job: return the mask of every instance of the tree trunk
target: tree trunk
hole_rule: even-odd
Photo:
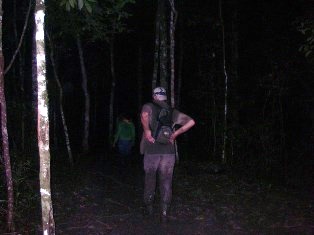
[[[227,121],[228,111],[228,76],[226,68],[226,54],[225,49],[226,51],[225,38],[225,32],[223,19],[222,12],[222,0],[220,0],[219,3],[219,13],[221,25],[222,41],[222,56],[223,70],[225,81],[224,100],[224,115],[223,134],[223,138],[222,157],[222,162],[225,163],[226,163],[226,155],[227,139],[227,135],[228,125]]]
[[[18,62],[19,68],[18,70],[20,82],[19,80],[19,86],[20,94],[18,99],[20,99],[19,103],[21,103],[20,128],[19,127],[20,139],[20,145],[19,147],[21,148],[22,152],[24,152],[25,146],[25,123],[26,109],[25,104],[24,83],[24,68],[23,70],[24,61],[20,49],[22,46],[23,41],[27,26],[28,26],[29,17],[32,7],[31,0],[28,7],[28,11],[26,15],[23,30],[19,41],[18,37],[16,21],[17,20],[13,20],[14,36],[16,44],[16,50],[11,61],[6,69],[5,73],[9,70],[14,61],[17,54],[18,54]],[[16,0],[13,0],[13,13],[14,19],[16,19]]]
[[[176,98],[176,106],[178,109],[180,108],[181,100],[182,79],[183,64],[184,56],[184,44],[182,32],[183,32],[183,28],[182,27],[181,32],[179,38],[179,53],[177,75],[177,81]],[[180,23],[180,26],[182,26],[182,23]]]
[[[232,18],[232,41],[231,39],[232,47],[232,58],[233,76],[236,81],[238,81],[238,73],[239,55],[239,38],[238,19],[238,1],[236,0],[234,0]]]
[[[171,106],[174,107],[175,107],[175,26],[176,22],[177,14],[174,3],[174,0],[169,0],[171,8],[170,17],[170,25],[169,29],[170,39],[170,66],[171,72],[170,87],[171,93],[170,91],[171,99]]]
[[[158,74],[159,63],[160,43],[160,19],[161,5],[158,0],[158,4],[156,13],[156,17],[155,22],[156,20],[155,31],[155,40],[154,59],[153,76],[152,79],[152,89],[153,89],[157,86]]]
[[[30,130],[32,131],[31,136],[35,136],[37,135],[38,115],[37,116],[38,110],[38,91],[37,70],[37,57],[36,50],[37,52],[36,43],[36,28],[35,23],[36,25],[35,17],[32,17],[32,26],[33,24],[32,31],[32,81],[32,112],[31,125],[29,126],[35,127]],[[33,149],[33,151],[38,151],[38,141],[33,141],[36,143],[29,149]]]
[[[92,110],[93,108],[93,113],[91,114],[92,118],[91,130],[93,143],[95,141],[98,139],[97,132],[97,124],[98,114],[97,112],[99,104],[98,98],[99,99],[98,93],[99,91],[98,86],[99,88],[99,77],[97,77],[93,85],[93,93],[94,91],[93,100],[93,105]]]
[[[86,71],[84,59],[83,51],[80,38],[81,37],[77,36],[77,45],[79,53],[81,71],[82,75],[82,82],[81,84],[85,99],[84,112],[84,127],[82,145],[82,149],[84,153],[88,152],[89,150],[89,134],[90,118],[90,114],[89,116],[90,110],[90,98],[87,85],[88,84]]]
[[[239,77],[238,73],[239,61],[239,45],[238,12],[238,0],[234,0],[232,6],[233,11],[232,14],[232,23],[231,27],[232,32],[231,49],[232,50],[231,57],[231,69],[232,67],[231,74],[232,74],[230,84],[230,90],[229,94],[230,98],[229,100],[230,104],[230,113],[229,117],[230,122],[229,126],[231,126],[230,131],[232,131],[239,126],[239,113],[238,106],[239,102],[238,85]],[[232,163],[234,158],[233,149],[233,143],[234,137],[233,139],[234,134],[232,132],[229,139],[231,150],[231,162],[228,163]]]
[[[168,90],[168,51],[167,28],[166,11],[165,0],[159,0],[160,8],[161,12],[160,13],[160,52],[159,56],[160,68],[160,85]]]
[[[54,51],[53,44],[47,32],[47,38],[49,42],[50,48],[50,58],[54,76],[55,79],[59,90],[59,106],[62,122],[64,134],[66,142],[66,144],[69,160],[71,167],[74,165],[73,160],[72,152],[70,142],[68,130],[65,118],[63,106],[63,95],[62,86],[60,80],[58,76],[57,69],[55,64],[54,55]]]
[[[211,84],[213,92],[212,93],[212,122],[213,140],[212,155],[215,156],[216,156],[217,142],[217,136],[216,132],[217,122],[217,112],[216,97],[215,86],[213,82]]]
[[[111,86],[110,100],[109,109],[109,142],[111,146],[111,143],[113,135],[113,121],[114,119],[113,114],[113,110],[115,94],[116,78],[115,74],[114,55],[114,38],[113,36],[110,42],[110,61],[111,75],[112,79]]]
[[[142,49],[141,45],[139,45],[138,52],[138,73],[137,77],[138,97],[138,110],[141,110],[142,103],[143,89],[143,70]],[[142,126],[141,125],[141,122],[139,118],[138,119],[138,127]],[[138,135],[139,138],[142,138],[140,137],[142,136]]]
[[[43,0],[37,0],[36,3],[35,15],[36,27],[36,49],[37,67],[38,101],[38,124],[37,128],[38,134],[38,144],[40,160],[40,171],[39,175],[40,181],[41,205],[42,209],[42,222],[43,234],[55,234],[55,225],[53,215],[53,210],[51,197],[50,176],[50,161],[49,138],[49,130],[48,107],[48,99],[46,83],[46,70],[45,51],[44,28],[44,20],[45,4]]]
[[[7,187],[7,228],[8,232],[14,232],[14,222],[13,218],[14,214],[14,196],[13,185],[11,165],[10,161],[9,148],[8,134],[7,127],[7,122],[6,101],[5,97],[4,78],[4,60],[2,48],[2,18],[3,14],[2,7],[2,1],[0,1],[0,16],[1,20],[0,25],[0,102],[1,122],[2,144],[2,148],[4,161],[6,181]]]
[[[24,123],[25,117],[25,108],[24,89],[24,74],[22,62],[23,61],[21,52],[19,52],[18,55],[18,66],[19,66],[17,70],[18,72],[18,76],[20,80],[19,83],[19,90],[20,92],[19,97],[19,101],[18,101],[21,105],[21,115],[19,115],[20,119],[18,121],[20,125],[19,129],[20,137],[19,135],[20,141],[20,147],[23,153],[24,151],[24,135],[25,127]],[[16,19],[14,20],[13,21],[14,39],[16,47],[17,49],[18,47],[18,38],[17,25],[16,18],[17,20],[16,9],[16,0],[13,0],[13,19]]]

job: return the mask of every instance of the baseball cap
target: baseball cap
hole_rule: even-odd
[[[157,99],[161,101],[167,100],[167,96],[166,89],[162,87],[155,87],[157,88],[153,89],[153,96],[156,96]]]

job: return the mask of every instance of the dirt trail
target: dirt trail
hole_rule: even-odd
[[[116,161],[105,161],[100,156],[96,161],[90,162],[84,169],[80,170],[80,183],[73,191],[69,190],[61,191],[64,185],[60,185],[53,202],[57,205],[55,209],[55,217],[57,230],[57,234],[77,235],[108,234],[113,235],[136,234],[178,234],[182,235],[187,234],[208,234],[209,231],[217,230],[214,225],[212,220],[194,220],[195,216],[191,217],[186,213],[181,213],[180,210],[189,210],[187,205],[178,206],[175,200],[173,201],[169,222],[165,225],[159,223],[158,198],[156,199],[154,217],[149,219],[143,216],[143,205],[142,201],[143,189],[143,173],[140,162],[133,164],[131,169],[122,168]]]
[[[77,235],[158,235],[179,235],[244,234],[314,234],[312,223],[314,216],[311,207],[313,200],[307,198],[298,200],[298,195],[293,195],[289,192],[282,194],[280,190],[261,189],[260,186],[232,181],[226,174],[214,174],[203,169],[203,173],[198,169],[189,167],[183,163],[176,167],[173,188],[173,200],[170,212],[170,222],[164,225],[159,223],[158,196],[155,205],[154,219],[143,218],[143,205],[142,201],[143,189],[143,173],[140,161],[135,162],[129,170],[120,166],[116,161],[110,160],[103,156],[99,156],[91,159],[78,171],[78,175],[71,180],[62,180],[61,174],[54,182],[54,215],[57,229],[56,234]]]

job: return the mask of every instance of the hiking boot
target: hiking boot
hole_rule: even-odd
[[[160,215],[160,223],[164,224],[168,222],[168,218],[167,213],[166,211],[162,211]]]
[[[161,206],[160,218],[160,222],[163,224],[168,222],[168,205],[164,204],[163,204]]]

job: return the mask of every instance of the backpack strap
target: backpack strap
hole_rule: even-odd
[[[154,139],[156,139],[161,127],[159,117],[162,107],[154,102],[150,103],[153,105],[156,111],[156,115],[155,113],[156,117],[155,120],[157,121],[157,125],[154,129],[153,131],[153,135],[152,135]]]

